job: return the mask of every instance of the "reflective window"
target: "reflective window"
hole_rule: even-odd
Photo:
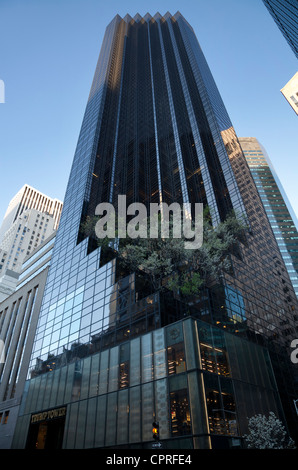
[[[204,376],[206,399],[207,409],[210,432],[215,434],[228,435],[238,435],[238,429],[236,407],[232,383],[230,379],[219,379],[215,376],[206,375]]]
[[[129,353],[129,343],[125,343],[122,345],[120,345],[119,349],[120,349],[119,353],[120,357],[119,358],[120,362],[119,369],[119,388],[121,389],[125,388],[129,386],[130,377],[129,376],[130,372]]]
[[[185,355],[184,347],[184,343],[181,342],[173,345],[167,348],[168,360],[168,371],[169,375],[176,374],[183,372],[185,372],[186,368]]]
[[[183,389],[170,393],[170,401],[171,423],[171,430],[172,436],[177,436],[186,435],[191,433],[191,423],[189,402],[188,398],[187,389]]]

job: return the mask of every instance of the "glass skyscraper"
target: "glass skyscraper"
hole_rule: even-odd
[[[247,416],[272,410],[283,420],[291,414],[291,405],[295,392],[288,352],[290,341],[297,336],[294,316],[297,312],[297,300],[264,209],[235,133],[194,32],[182,14],[123,17],[117,15],[107,27],[93,81],[73,161],[46,285],[14,441],[14,448],[83,448],[100,447],[152,448],[152,419],[159,421],[161,442],[164,448],[209,448],[243,446],[242,437],[247,430]],[[122,273],[115,258],[105,259],[93,236],[85,236],[80,229],[87,216],[94,216],[98,202],[111,202],[117,208],[118,195],[126,195],[127,203],[140,202],[147,206],[152,202],[200,202],[209,207],[214,225],[223,220],[233,209],[248,220],[249,228],[241,244],[231,255],[233,267],[224,277],[222,283],[206,286],[197,298],[188,303],[168,292],[157,292],[136,272]]]
[[[256,138],[247,137],[240,137],[239,141],[255,182],[276,239],[295,291],[298,297],[298,234],[297,229],[298,225],[296,216],[287,197],[269,158],[265,150]]]
[[[262,0],[285,38],[298,59],[298,34],[297,30],[298,22],[298,6],[296,0]]]

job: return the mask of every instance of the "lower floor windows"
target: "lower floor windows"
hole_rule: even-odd
[[[171,430],[172,436],[179,436],[184,435],[191,434],[191,422],[189,402],[188,398],[187,389],[183,389],[170,393],[170,401],[171,423]]]
[[[7,424],[8,419],[9,415],[10,412],[8,411],[3,412],[5,413],[1,412],[0,415],[0,424]]]

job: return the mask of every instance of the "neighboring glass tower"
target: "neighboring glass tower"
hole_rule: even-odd
[[[239,141],[255,182],[280,250],[296,294],[298,297],[298,233],[297,229],[298,225],[296,216],[287,197],[269,158],[266,152],[256,138],[252,138],[240,137]]]
[[[297,28],[298,24],[298,7],[297,0],[263,0],[265,5],[271,14],[277,25],[295,54],[298,59],[298,32]]]
[[[152,448],[152,420],[159,421],[161,438],[164,448],[208,448],[242,446],[242,435],[247,431],[247,416],[272,410],[283,419],[285,412],[289,424],[294,392],[288,351],[274,379],[272,366],[280,363],[280,354],[297,335],[293,315],[297,314],[297,300],[265,212],[233,128],[193,30],[180,13],[173,15],[117,16],[107,27],[93,81],[71,170],[44,295],[14,441],[14,448],[82,448],[99,447]],[[112,202],[117,209],[118,195],[126,195],[127,203],[174,202],[201,202],[210,209],[214,226],[233,210],[248,220],[249,228],[244,239],[231,255],[233,267],[222,280],[203,289],[201,295],[186,302],[178,296],[149,287],[143,274],[120,271],[116,258],[104,259],[94,237],[83,235],[80,229],[87,216],[94,216],[98,202]]]

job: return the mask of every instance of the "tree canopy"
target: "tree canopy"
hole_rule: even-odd
[[[202,286],[212,281],[219,281],[225,271],[231,270],[231,254],[237,247],[243,236],[246,225],[242,218],[238,216],[233,212],[215,227],[212,226],[210,212],[207,207],[203,213],[203,242],[200,248],[192,249],[185,248],[185,237],[173,238],[173,221],[170,217],[169,238],[162,238],[160,229],[156,238],[150,238],[150,222],[148,218],[148,236],[144,238],[138,237],[133,239],[128,237],[119,239],[116,230],[114,238],[108,237],[97,239],[97,243],[104,250],[113,250],[121,265],[131,272],[139,270],[147,274],[155,290],[159,290],[165,287],[178,292],[183,295],[196,295]],[[95,226],[100,217],[87,217],[85,221],[81,226],[81,230],[84,236],[95,236]]]

